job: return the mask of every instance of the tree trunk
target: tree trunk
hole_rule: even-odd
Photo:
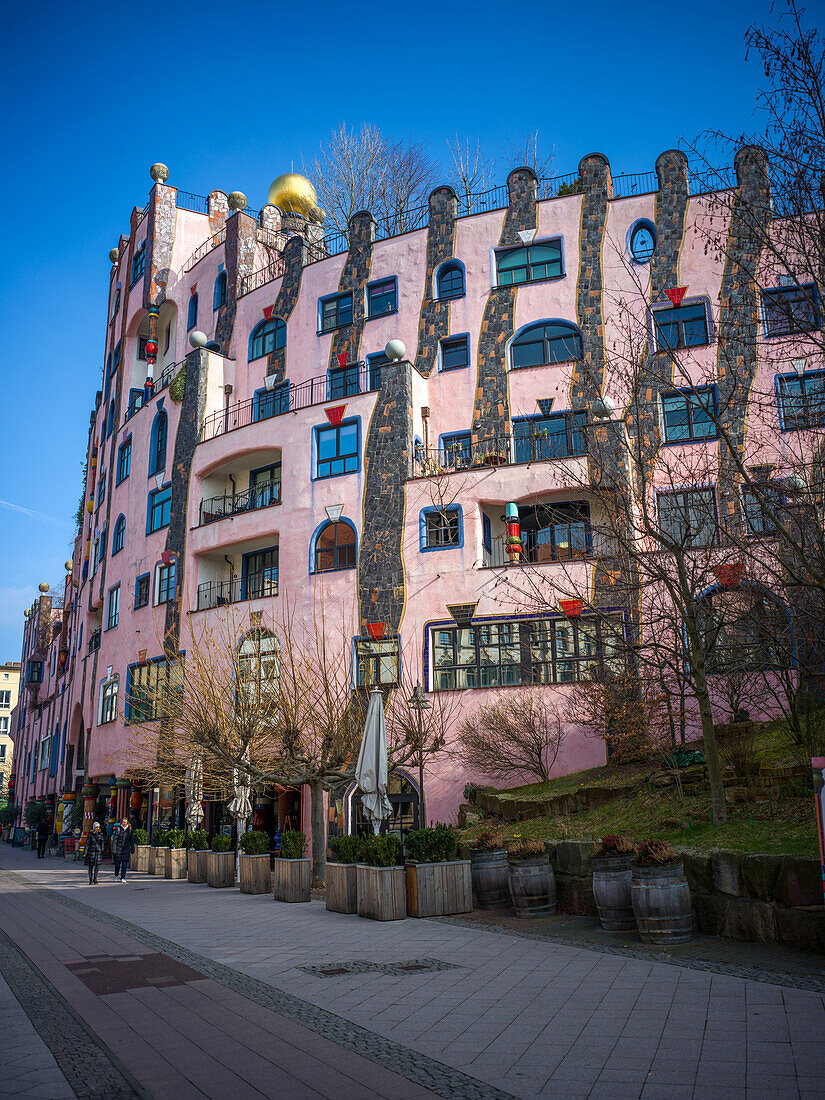
[[[314,780],[310,782],[311,807],[312,855],[313,862],[312,871],[313,886],[317,888],[325,884],[326,872],[326,833],[324,813],[324,786],[319,780]]]
[[[711,795],[712,822],[717,825],[724,824],[727,817],[724,787],[722,782],[713,717],[707,683],[704,672],[694,669],[694,687],[699,708]]]

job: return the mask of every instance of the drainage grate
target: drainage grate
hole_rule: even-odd
[[[399,962],[379,963],[363,960],[355,960],[348,962],[338,962],[314,966],[303,966],[296,968],[306,973],[322,978],[371,973],[378,973],[398,976],[405,974],[425,972],[434,972],[457,968],[457,964],[446,963],[440,960],[426,958]]]

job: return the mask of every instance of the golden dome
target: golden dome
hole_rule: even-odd
[[[318,206],[317,195],[313,186],[309,180],[297,173],[287,173],[276,178],[269,188],[268,197],[268,203],[278,207],[282,213],[297,213],[309,219]]]

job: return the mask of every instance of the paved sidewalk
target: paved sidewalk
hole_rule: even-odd
[[[83,919],[99,939],[129,937],[134,951],[159,953],[207,977],[130,997],[176,997],[164,1034],[179,1020],[190,1021],[192,986],[215,985],[211,998],[232,997],[312,1033],[312,1043],[324,1039],[342,1057],[362,1053],[376,1074],[392,1067],[405,1077],[393,1096],[420,1096],[424,1073],[438,1095],[473,1096],[654,1098],[823,1097],[821,1050],[825,1033],[823,992],[792,987],[791,981],[766,982],[692,968],[558,943],[463,922],[409,921],[384,924],[328,913],[320,902],[290,907],[270,898],[134,875],[127,886],[84,886],[80,866],[50,861],[38,865],[31,855],[0,844],[0,864],[55,893],[27,891],[8,875],[0,875],[0,918],[5,928],[10,908],[25,938],[24,913],[47,906],[51,921]],[[228,1006],[210,1019],[218,1032],[244,1012]],[[157,1056],[160,1034],[150,1028],[147,1046]],[[322,1096],[346,1095],[314,1083]],[[380,1095],[372,1081],[359,1095]]]
[[[5,980],[0,976],[0,1096],[17,1096],[40,1097],[44,1100],[71,1100],[75,1095],[48,1048],[38,1034],[22,1006],[11,991]]]

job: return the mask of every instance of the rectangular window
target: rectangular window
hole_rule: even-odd
[[[147,357],[146,350],[146,346],[148,342],[148,336],[138,336],[138,344],[137,359],[140,361],[146,361]]]
[[[44,770],[48,767],[51,739],[51,738],[47,736],[40,741],[40,753],[38,766],[39,770]]]
[[[777,376],[777,390],[783,427],[788,430],[797,430],[825,426],[825,371],[807,373],[796,376]]]
[[[176,586],[176,562],[173,561],[166,565],[161,565],[157,568],[156,579],[156,593],[155,604],[158,605],[169,602],[174,599]]]
[[[514,285],[560,277],[563,275],[562,252],[562,243],[560,237],[539,244],[497,251],[496,256],[497,281],[499,286]]]
[[[323,478],[356,471],[359,467],[359,430],[358,421],[344,421],[339,426],[321,427],[315,429],[316,435],[317,453],[316,478]]]
[[[469,336],[458,336],[440,341],[441,359],[441,370],[446,371],[463,368],[469,366]]]
[[[0,744],[0,764],[6,763],[7,744],[3,743],[4,744]],[[7,730],[5,731],[0,730],[0,732],[7,732]]]
[[[133,257],[132,263],[131,284],[133,284],[144,275],[145,267],[145,252],[146,242],[144,241]]]
[[[118,686],[118,681],[115,680],[104,683],[101,687],[101,695],[99,721],[99,725],[107,724],[115,720],[117,716]]]
[[[400,681],[400,651],[398,637],[376,640],[365,638],[356,638],[356,674],[355,678],[357,687],[396,686]]]
[[[791,286],[773,288],[762,291],[762,298],[766,337],[775,337],[818,331],[820,326],[817,289],[813,284],[801,287]]]
[[[470,432],[443,434],[441,442],[442,461],[445,466],[456,469],[469,468],[472,464],[472,437]]]
[[[290,405],[290,386],[288,381],[275,385],[271,390],[265,389],[256,391],[253,403],[253,421],[262,421],[289,411]]]
[[[390,361],[384,352],[372,354],[367,357],[367,389],[370,391],[379,390],[381,385],[382,372],[385,367],[389,366]]]
[[[98,484],[97,497],[97,508],[103,503],[105,497],[106,481],[106,476],[104,472],[100,477]]]
[[[243,560],[242,579],[242,599],[248,599],[264,598],[278,595],[278,547],[272,547],[265,550],[246,555]]]
[[[758,489],[742,489],[743,512],[747,534],[760,535],[768,535],[774,533],[776,529],[775,521],[765,512],[766,505],[775,515],[780,513],[785,501],[785,497],[779,486],[767,481],[759,485]]]
[[[144,574],[136,578],[135,595],[134,608],[137,609],[147,606],[149,602],[150,588],[150,574]]]
[[[689,549],[707,547],[716,544],[718,533],[718,522],[715,493],[712,489],[691,490],[662,493],[658,495],[659,524],[662,533],[667,539],[681,547]]]
[[[9,708],[11,705],[11,690],[0,690],[0,707],[5,708]]]
[[[519,418],[513,421],[514,462],[541,461],[583,455],[586,449],[586,438],[585,429],[587,414],[583,412],[563,412],[544,417]]]
[[[0,733],[8,734],[10,726],[10,719],[8,716],[0,717]]]
[[[716,389],[712,386],[664,394],[661,398],[663,435],[666,442],[690,442],[715,439],[718,433],[715,421],[716,411]]]
[[[460,545],[461,537],[461,515],[459,506],[453,506],[445,508],[427,511],[424,515],[423,548],[432,549],[451,547]]]
[[[127,479],[130,473],[131,455],[131,435],[120,446],[118,452],[116,480],[116,485]]]
[[[126,703],[126,720],[133,722],[140,722],[154,720],[173,715],[178,711],[182,689],[182,658],[168,663],[165,658],[160,657],[143,664],[130,667],[127,676]]]
[[[654,309],[652,314],[656,340],[657,350],[669,350],[704,345],[709,342],[707,314],[703,302],[663,309]]]
[[[394,277],[387,279],[367,284],[367,314],[368,318],[378,317],[397,311],[397,280]]]
[[[333,400],[360,394],[360,366],[356,363],[329,370],[329,399]]]
[[[320,300],[320,332],[325,333],[352,323],[353,315],[353,296],[351,291],[335,295]]]
[[[129,400],[127,408],[127,419],[131,418],[142,406],[144,402],[144,393],[143,389],[133,388],[129,392]]]
[[[432,628],[433,685],[435,690],[449,690],[517,685],[567,683],[593,679],[607,671],[613,675],[621,669],[621,621],[591,618],[569,619],[565,617],[492,622],[463,627],[453,625]]]
[[[108,596],[107,615],[107,630],[118,626],[119,618],[119,610],[120,584],[109,590]]]
[[[152,533],[169,525],[171,517],[171,486],[163,489],[150,491],[149,499],[148,533]]]

